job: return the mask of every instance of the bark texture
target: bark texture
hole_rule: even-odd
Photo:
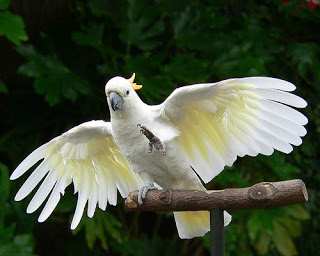
[[[216,208],[231,210],[250,208],[265,208],[283,206],[291,204],[302,203],[308,201],[308,194],[304,182],[298,179],[296,180],[292,180],[276,182],[262,182],[246,188],[230,188],[222,190],[201,191],[183,190],[152,190],[148,192],[143,204],[139,206],[137,202],[138,191],[131,192],[125,201],[125,208],[129,210],[140,211],[186,211],[209,210]]]

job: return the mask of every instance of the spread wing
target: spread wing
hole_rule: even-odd
[[[97,205],[104,211],[108,203],[115,206],[117,202],[117,191],[118,189],[122,197],[126,197],[130,191],[138,189],[141,180],[134,172],[129,169],[127,161],[121,154],[113,139],[111,132],[111,123],[102,121],[89,121],[73,128],[33,151],[29,156],[24,159],[11,175],[10,179],[16,179],[22,175],[40,160],[43,159],[40,164],[36,167],[17,193],[14,200],[22,200],[42,181],[41,185],[34,195],[27,208],[27,212],[31,213],[38,209],[48,196],[49,197],[39,217],[38,221],[43,222],[49,217],[58,203],[66,187],[73,182],[75,193],[78,193],[78,200],[74,216],[72,221],[71,228],[75,229],[79,223],[83,214],[86,205],[88,202],[87,213],[89,217],[93,216]]]
[[[160,116],[169,120],[180,132],[178,139],[178,144],[180,148],[203,181],[208,182],[223,170],[225,165],[231,166],[239,155],[241,157],[246,155],[255,156],[260,153],[266,155],[271,155],[275,149],[285,153],[290,153],[293,149],[292,145],[297,146],[303,143],[301,139],[306,133],[304,126],[308,121],[305,116],[293,108],[304,108],[307,104],[303,99],[289,92],[295,90],[295,86],[287,81],[265,77],[250,77],[246,78],[224,80],[217,83],[191,85],[176,89],[160,106]]]

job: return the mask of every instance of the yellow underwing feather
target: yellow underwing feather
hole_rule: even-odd
[[[48,172],[47,176],[32,200],[29,205],[27,211],[32,213],[50,196],[45,206],[39,217],[39,221],[43,221],[48,218],[58,203],[61,195],[63,195],[66,187],[72,182],[74,186],[75,193],[78,193],[78,200],[76,209],[71,226],[72,229],[76,228],[80,221],[86,205],[88,206],[87,215],[92,218],[97,206],[105,211],[107,204],[115,205],[117,202],[117,188],[123,197],[127,196],[129,192],[138,189],[142,183],[141,178],[130,169],[127,161],[120,152],[112,137],[110,124],[102,121],[92,121],[80,125],[72,129],[60,136],[52,140],[39,150],[35,150],[31,155],[32,162],[16,169],[11,176],[12,179],[18,178],[40,159],[44,159],[43,161],[18,192],[15,199],[20,200],[27,196],[36,186],[40,182],[42,177]]]
[[[287,153],[292,152],[292,145],[300,145],[302,142],[301,137],[307,133],[303,125],[307,124],[307,118],[302,114],[289,106],[301,108],[306,106],[306,102],[301,98],[288,92],[295,90],[295,86],[288,82],[279,79],[263,77],[249,77],[247,78],[231,79],[212,84],[201,84],[181,87],[174,91],[161,106],[160,114],[173,123],[178,129],[180,134],[177,140],[178,144],[195,170],[206,183],[220,173],[225,165],[231,166],[238,156],[263,154],[268,155],[272,154],[275,149]]]

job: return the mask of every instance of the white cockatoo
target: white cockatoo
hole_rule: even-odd
[[[93,217],[96,207],[105,210],[108,204],[117,205],[117,190],[124,199],[130,191],[139,190],[139,204],[143,200],[149,188],[205,190],[203,183],[208,183],[223,170],[225,166],[231,166],[239,156],[271,155],[275,149],[287,154],[302,143],[301,137],[307,134],[304,126],[308,121],[306,117],[293,108],[303,108],[307,105],[306,101],[290,92],[296,89],[292,83],[280,79],[265,77],[253,77],[230,79],[214,83],[196,84],[176,89],[162,104],[150,106],[144,103],[135,92],[142,87],[134,82],[134,74],[131,78],[115,77],[109,80],[104,88],[110,110],[111,122],[100,120],[83,123],[73,128],[36,149],[20,163],[11,175],[10,180],[17,179],[40,160],[43,160],[32,172],[15,196],[15,200],[22,200],[42,181],[27,208],[27,213],[31,213],[38,209],[48,198],[37,221],[43,222],[50,216],[64,192],[66,187],[72,183],[78,196],[77,204],[70,229],[75,229],[80,221],[87,204],[87,216]],[[209,212],[205,211],[195,212],[175,212],[174,216],[180,238],[191,238],[204,235],[209,229]],[[225,212],[225,225],[230,222],[231,216]]]

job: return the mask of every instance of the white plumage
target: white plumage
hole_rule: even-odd
[[[306,117],[293,108],[304,108],[307,104],[303,99],[291,93],[296,87],[288,81],[268,77],[253,77],[225,80],[217,83],[199,84],[177,88],[161,105],[149,106],[142,102],[134,90],[140,87],[133,82],[133,78],[127,79],[115,77],[106,84],[106,93],[111,115],[111,122],[97,121],[86,122],[57,137],[35,150],[15,169],[10,178],[17,179],[38,162],[43,160],[30,175],[15,196],[15,200],[23,200],[42,181],[40,186],[27,207],[27,213],[34,212],[47,200],[39,217],[39,222],[45,221],[51,214],[57,205],[66,187],[72,183],[78,196],[77,205],[71,226],[72,230],[78,225],[87,204],[87,216],[93,217],[96,207],[105,210],[108,204],[117,205],[117,190],[123,198],[130,192],[150,183],[154,183],[164,189],[205,189],[199,177],[206,183],[210,181],[223,170],[226,165],[231,166],[238,157],[255,156],[259,154],[270,155],[276,150],[289,154],[295,146],[299,146],[306,131],[304,127],[308,121]],[[174,213],[180,238],[190,238],[204,235],[209,229],[209,214],[205,211],[199,212],[184,212]],[[149,140],[139,131],[138,124],[143,125],[161,141],[165,150],[165,154],[156,150],[149,152]],[[225,225],[231,221],[231,216],[225,212]]]

